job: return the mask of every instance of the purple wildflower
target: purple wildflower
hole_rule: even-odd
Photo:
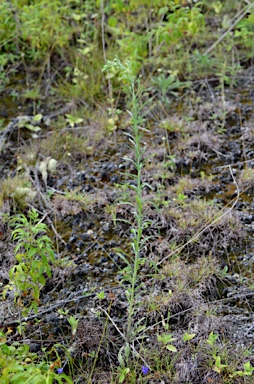
[[[142,366],[142,370],[141,368],[143,374],[146,375],[148,374],[149,370],[150,369],[146,366]]]
[[[58,368],[57,371],[58,374],[62,374],[63,372],[63,368]]]

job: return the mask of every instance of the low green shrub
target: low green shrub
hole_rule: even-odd
[[[37,213],[34,208],[28,213],[28,218],[23,214],[15,216],[10,220],[10,226],[14,228],[12,235],[13,240],[18,242],[15,249],[17,263],[10,269],[10,283],[4,288],[4,296],[9,289],[14,290],[14,296],[23,309],[23,314],[24,314],[33,309],[36,313],[40,302],[40,292],[46,282],[46,276],[51,277],[51,265],[55,260],[52,242],[46,234],[48,226],[40,221],[38,213]],[[33,298],[27,308],[24,306],[23,302],[24,298],[29,298]]]

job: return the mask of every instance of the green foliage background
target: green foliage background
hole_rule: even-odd
[[[249,58],[253,57],[253,41],[254,17],[253,4],[242,1],[232,0],[221,1],[161,0],[128,1],[118,0],[105,1],[93,0],[66,0],[62,1],[40,0],[35,1],[17,0],[10,2],[1,1],[0,6],[0,22],[2,27],[0,33],[0,83],[2,90],[7,86],[12,75],[21,72],[28,76],[36,68],[39,72],[36,85],[43,94],[42,83],[45,73],[49,76],[53,71],[58,87],[51,89],[53,95],[56,91],[66,98],[84,98],[90,101],[102,100],[106,83],[100,72],[106,58],[110,61],[117,54],[124,62],[127,58],[135,64],[135,74],[141,74],[150,79],[158,70],[174,76],[182,81],[200,79],[221,73],[234,75]],[[224,32],[226,37],[209,53],[205,53]],[[232,27],[238,17],[239,21]]]

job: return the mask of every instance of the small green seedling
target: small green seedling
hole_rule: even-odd
[[[242,376],[240,377],[247,376],[252,376],[254,369],[254,367],[251,365],[250,361],[247,361],[244,365],[244,370],[234,372],[231,376],[231,377]]]
[[[214,346],[215,343],[219,335],[218,334],[214,334],[212,331],[209,335],[207,342],[210,346]]]
[[[79,320],[74,317],[75,316],[70,316],[68,319],[69,324],[71,325],[72,331],[72,335],[75,336],[76,334],[77,329]]]
[[[190,334],[186,332],[187,333],[184,333],[183,337],[182,337],[185,342],[189,341],[195,337],[197,335],[195,334]]]
[[[105,297],[105,292],[103,291],[100,292],[96,294],[98,295],[96,295],[98,299],[103,300]]]
[[[176,338],[174,338],[173,339],[172,334],[165,334],[165,333],[161,335],[157,335],[157,339],[158,341],[163,343],[165,348],[170,351],[173,352],[177,352],[177,351],[176,347],[169,343],[176,340]]]
[[[66,121],[70,124],[71,128],[74,128],[74,126],[81,123],[82,121],[83,123],[83,119],[76,116],[71,115],[69,114],[64,115],[66,116]]]
[[[215,364],[213,368],[214,371],[220,374],[223,370],[223,369],[227,367],[229,365],[223,364],[221,362],[221,357],[219,356],[217,356],[215,360]]]
[[[126,368],[120,367],[118,367],[119,374],[119,378],[118,379],[119,383],[123,383],[126,377],[130,371],[130,369],[125,367]]]

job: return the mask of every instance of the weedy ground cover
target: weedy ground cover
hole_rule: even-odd
[[[34,2],[20,1],[1,4],[1,23],[3,27],[0,39],[1,49],[1,90],[12,89],[11,78],[20,72],[25,73],[25,89],[20,90],[16,87],[12,97],[33,98],[39,105],[44,98],[64,96],[65,99],[81,99],[89,104],[99,101],[103,96],[102,88],[106,86],[101,70],[105,57],[112,60],[116,52],[123,60],[129,59],[133,62],[135,74],[142,73],[164,100],[168,100],[166,95],[180,93],[190,85],[189,80],[210,78],[214,76],[227,84],[234,84],[234,75],[251,56],[253,19],[253,6],[247,2],[228,1],[222,2],[211,1],[187,2],[183,4],[177,1],[128,2],[99,3],[94,0],[84,2],[78,1],[51,2],[47,0],[42,0]]]
[[[253,4],[249,1],[111,1],[22,1],[0,3],[0,21],[3,27],[0,33],[0,85],[4,98],[0,108],[3,131],[0,144],[1,183],[0,262],[1,299],[0,372],[3,383],[173,383],[177,384],[224,383],[252,383],[254,366],[252,325],[253,321],[253,278],[251,252],[252,215],[249,208],[253,201],[253,154],[254,132],[250,106],[254,99],[249,86],[253,53]]]

